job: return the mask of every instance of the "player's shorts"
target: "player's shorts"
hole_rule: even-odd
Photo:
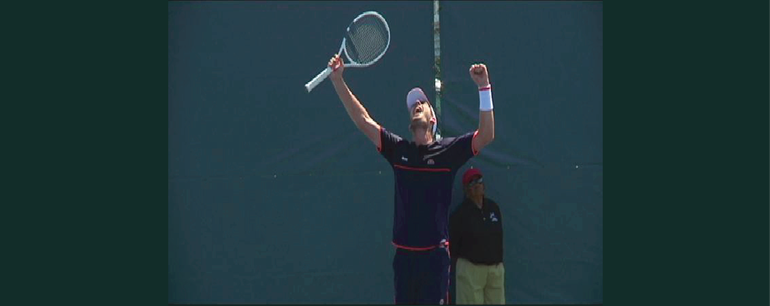
[[[397,247],[393,262],[396,304],[449,304],[449,283],[450,255],[447,247],[442,245],[429,250],[417,251]]]

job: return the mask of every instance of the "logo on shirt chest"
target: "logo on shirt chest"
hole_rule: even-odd
[[[435,161],[431,158],[424,157],[423,159],[426,163],[428,165],[435,165]],[[401,156],[401,160],[405,162],[408,162],[409,159],[407,157],[403,156]]]
[[[428,165],[435,165],[435,160],[432,158],[437,156],[433,155],[435,154],[424,154],[426,155],[422,155],[422,160]]]
[[[492,223],[493,222],[498,222],[498,218],[496,216],[494,212],[491,212],[489,217]]]

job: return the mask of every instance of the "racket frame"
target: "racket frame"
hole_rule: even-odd
[[[344,36],[340,48],[337,54],[345,53],[344,54],[348,61],[348,63],[343,65],[347,68],[351,67],[354,68],[362,68],[370,66],[377,62],[385,54],[389,47],[390,41],[390,30],[388,25],[384,18],[378,13],[374,11],[367,11],[362,13],[353,20],[346,29],[346,34],[349,30],[351,25],[355,24],[355,22],[364,17],[369,16],[374,16],[379,19],[383,23],[388,34],[388,40],[384,49],[377,57],[368,63],[364,64],[358,63],[350,59],[350,58],[345,47],[346,39]],[[312,91],[313,89],[330,75],[332,71],[332,67],[327,67],[304,86],[308,92]]]

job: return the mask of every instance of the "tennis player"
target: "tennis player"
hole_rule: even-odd
[[[330,77],[336,92],[353,122],[369,139],[392,167],[395,181],[393,235],[392,243],[397,248],[393,263],[396,304],[445,304],[450,300],[448,295],[450,259],[448,247],[448,211],[452,196],[452,186],[457,170],[494,139],[494,121],[491,88],[485,64],[473,64],[469,70],[472,79],[478,87],[480,100],[480,117],[478,129],[460,136],[436,139],[435,128],[437,121],[430,102],[420,88],[414,88],[407,93],[406,102],[410,118],[411,141],[406,140],[382,127],[375,121],[348,87],[343,78],[344,64],[338,54],[331,58],[328,64],[333,70]]]

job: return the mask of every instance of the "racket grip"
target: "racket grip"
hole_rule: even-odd
[[[315,87],[328,77],[331,74],[332,70],[330,67],[327,67],[314,78],[306,84],[305,83],[305,88],[306,88],[308,92],[312,91]]]

